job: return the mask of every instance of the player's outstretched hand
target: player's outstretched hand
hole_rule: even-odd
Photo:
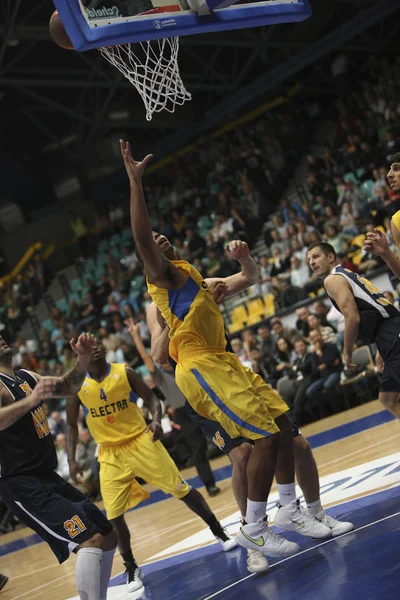
[[[229,256],[234,259],[238,261],[247,258],[250,254],[248,246],[246,242],[239,240],[234,240],[226,246],[226,251]]]
[[[386,236],[378,229],[374,229],[374,231],[366,233],[366,238],[363,245],[365,251],[370,252],[378,256],[382,256],[388,253],[389,249],[389,245]]]
[[[54,397],[56,393],[57,389],[58,378],[50,377],[41,377],[39,381],[35,387],[33,393],[29,397],[34,407],[38,406],[42,402],[44,402]]]
[[[83,479],[83,473],[82,469],[77,460],[74,459],[68,462],[69,466],[70,476],[72,480],[76,483],[81,483],[82,479]],[[78,480],[78,475],[82,476],[81,477],[81,480]]]
[[[140,338],[140,324],[136,322],[134,318],[131,317],[124,321],[124,323],[128,329],[128,330],[132,337],[135,335],[139,335]]]
[[[153,443],[160,439],[161,436],[163,432],[162,428],[160,423],[156,421],[152,421],[148,426],[146,430],[146,432],[151,431],[153,432],[152,439]]]
[[[375,359],[375,363],[377,368],[380,373],[383,373],[384,367],[384,361],[378,350],[378,352],[376,354]]]
[[[216,280],[215,281],[211,281],[208,285],[208,287],[212,295],[214,300],[217,304],[221,302],[225,296],[226,293],[228,288],[225,282],[221,280],[220,281]]]
[[[70,345],[73,351],[79,356],[84,356],[91,357],[92,354],[95,348],[98,343],[98,341],[94,335],[87,333],[82,333],[78,338],[77,342],[75,343],[74,339],[70,339]]]
[[[139,183],[147,166],[153,155],[149,154],[141,161],[136,161],[133,159],[129,142],[124,143],[124,140],[120,139],[120,147],[121,153],[128,176],[131,184],[134,183]]]

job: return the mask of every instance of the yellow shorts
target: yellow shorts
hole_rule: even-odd
[[[251,370],[243,366],[234,354],[226,352],[221,354],[196,355],[191,358],[185,357],[184,364],[178,364],[176,371],[176,381],[183,394],[196,412],[209,419],[219,422],[232,438],[242,436],[254,440],[279,432],[275,419],[289,410],[287,405],[262,378]]]
[[[152,432],[147,432],[134,437],[129,442],[117,446],[105,447],[100,445],[99,452],[101,492],[108,518],[113,519],[121,515],[144,500],[150,497],[147,491],[136,481],[135,477],[139,477],[148,483],[157,487],[167,494],[171,494],[177,498],[183,498],[190,492],[191,488],[182,478],[175,464],[160,441],[152,442]]]

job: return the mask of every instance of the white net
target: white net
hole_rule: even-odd
[[[172,113],[177,105],[182,105],[187,101],[191,100],[191,95],[186,89],[180,76],[178,63],[179,37],[161,39],[153,42],[143,42],[136,44],[129,43],[112,47],[105,47],[100,49],[101,54],[125,76],[137,90],[142,98],[146,111],[146,119],[151,120],[154,113],[166,110]]]

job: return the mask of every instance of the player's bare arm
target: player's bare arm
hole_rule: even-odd
[[[390,249],[386,236],[378,228],[373,231],[366,234],[366,238],[364,242],[364,249],[369,252],[373,253],[374,255],[382,257],[382,258],[393,273],[395,275],[400,278],[400,260]],[[400,233],[392,221],[391,222],[391,227],[393,239],[396,245],[399,255],[400,249]]]
[[[344,364],[347,369],[355,368],[351,361],[352,354],[354,345],[358,337],[360,320],[360,315],[352,291],[343,276],[331,275],[325,278],[325,287],[329,295],[337,304],[345,319],[344,349],[343,360]]]
[[[34,409],[43,402],[54,397],[57,384],[57,378],[49,377],[42,377],[35,387],[32,393],[24,399],[17,402],[14,402],[10,394],[5,388],[1,390],[0,397],[1,404],[0,411],[0,431],[8,428],[26,414]]]
[[[169,358],[169,343],[168,330],[162,317],[160,312],[155,304],[151,303],[147,310],[147,323],[151,337],[151,357],[155,364],[163,364],[167,362]]]
[[[67,450],[67,455],[71,479],[76,483],[78,483],[77,475],[80,474],[83,478],[83,473],[79,464],[76,460],[76,451],[79,434],[78,425],[78,420],[80,405],[79,397],[76,395],[67,398],[66,412],[67,418],[67,428],[66,432]]]
[[[161,403],[155,395],[134,370],[126,366],[126,371],[129,383],[133,391],[144,400],[150,411],[153,419],[146,431],[153,431],[152,441],[156,441],[161,437],[162,433],[161,421],[162,415]]]
[[[120,141],[121,153],[130,183],[130,204],[131,228],[137,250],[144,263],[145,271],[151,283],[166,289],[178,289],[184,285],[187,279],[162,252],[154,240],[142,184],[142,177],[147,166],[153,155],[148,155],[140,162],[133,159],[129,142]]]
[[[133,342],[144,364],[151,374],[155,372],[155,365],[153,360],[147,351],[143,343],[140,333],[140,325],[136,322],[134,318],[130,318],[123,322],[127,327],[130,334]]]
[[[238,273],[225,278],[209,278],[205,280],[209,286],[215,282],[223,282],[226,286],[226,291],[223,297],[227,298],[237,294],[260,281],[259,269],[253,258],[251,257],[247,243],[240,240],[234,240],[227,245],[226,250],[227,254],[232,258],[236,260],[241,264],[242,268],[241,272]]]
[[[96,339],[92,334],[84,333],[79,336],[77,342],[71,339],[70,344],[72,349],[77,356],[77,359],[73,368],[63,375],[63,376],[56,378],[57,384],[55,394],[53,397],[67,397],[72,396],[78,393],[89,369],[90,360],[96,344]]]

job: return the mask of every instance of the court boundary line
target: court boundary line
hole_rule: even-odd
[[[350,534],[354,534],[367,528],[375,525],[384,521],[395,517],[400,515],[400,511],[399,511],[368,524],[362,526],[349,532],[337,537],[329,539],[323,542],[311,547],[301,551],[289,557],[283,559],[271,565],[270,570],[279,565],[290,560],[302,555],[327,544],[339,540],[337,539],[342,539]],[[204,598],[204,600],[210,600],[215,597],[227,590],[241,583],[254,576],[256,574],[253,573],[241,579]]]

